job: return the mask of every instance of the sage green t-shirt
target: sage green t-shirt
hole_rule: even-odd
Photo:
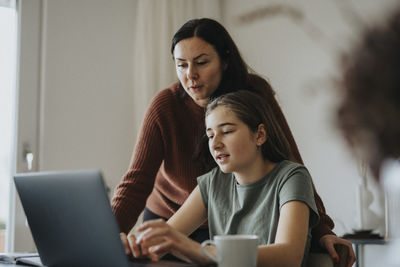
[[[218,167],[203,175],[197,178],[198,183],[204,204],[207,210],[210,236],[213,240],[213,235],[232,234],[254,234],[259,236],[259,245],[274,244],[280,213],[280,208],[289,201],[297,200],[306,203],[310,209],[309,228],[307,241],[303,263],[304,263],[307,257],[310,245],[311,237],[311,228],[317,224],[319,218],[315,202],[311,178],[305,166],[286,160],[280,162],[264,177],[258,181],[250,184],[242,185],[238,184],[232,173],[223,173]]]

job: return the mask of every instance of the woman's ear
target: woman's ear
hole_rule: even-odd
[[[256,134],[256,142],[257,146],[261,146],[265,143],[267,139],[267,135],[266,131],[265,126],[264,124],[259,124],[258,127]]]

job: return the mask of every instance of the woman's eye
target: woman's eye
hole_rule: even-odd
[[[211,136],[207,136],[209,140],[213,139],[214,136],[210,135]]]
[[[232,133],[231,129],[230,131],[224,131],[223,134],[226,134],[224,135]]]
[[[182,68],[186,67],[186,64],[178,64],[177,66],[178,68]]]
[[[204,65],[208,63],[208,61],[200,61],[202,62],[197,62],[198,65]]]

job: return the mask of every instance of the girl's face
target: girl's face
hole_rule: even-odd
[[[174,49],[174,58],[177,75],[180,82],[185,90],[198,106],[204,107],[208,104],[209,98],[215,91],[218,87],[221,81],[224,67],[220,60],[219,56],[213,46],[201,39],[193,36],[192,38],[184,39],[177,43]]]
[[[226,173],[233,172],[242,176],[251,175],[256,167],[257,164],[264,162],[260,146],[265,142],[265,139],[261,138],[258,132],[257,133],[253,133],[246,124],[239,120],[231,110],[223,106],[219,106],[211,111],[206,118],[206,131],[209,141],[209,148],[212,155],[222,171]]]

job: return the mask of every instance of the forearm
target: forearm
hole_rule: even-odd
[[[156,175],[159,169],[164,156],[163,149],[163,143],[155,116],[150,116],[153,107],[150,107],[144,119],[132,156],[129,168],[116,188],[112,200],[112,208],[118,222],[121,231],[127,233],[131,230],[145,206],[146,201],[153,189]]]
[[[173,254],[181,259],[185,261],[202,265],[212,264],[216,262],[213,261],[207,256],[203,253],[201,246],[199,243],[188,238],[189,239],[188,243],[182,244],[181,248],[180,246],[180,251],[177,251]],[[215,257],[216,257],[216,254],[215,247],[209,247],[206,247],[207,251]]]
[[[185,202],[171,218],[166,222],[170,225],[175,229],[187,236],[189,235],[205,222],[207,219],[207,213],[206,208],[203,203],[200,191],[199,186],[196,186]]]
[[[153,187],[153,183],[149,183],[150,179],[146,179],[146,177],[142,177],[137,171],[133,171],[129,170],[123,178],[119,185],[116,188],[111,203],[112,209],[118,223],[121,232],[128,233],[132,228],[135,224],[140,214],[143,210],[145,206],[146,200],[151,192]]]
[[[213,262],[202,252],[201,244],[191,239],[181,232],[174,228],[163,220],[159,219],[157,220],[151,220],[146,222],[139,226],[138,230],[140,234],[135,242],[141,246],[143,255],[147,255],[152,258],[156,258],[151,255],[159,255],[156,257],[169,253],[185,261],[193,263],[204,264],[208,264]]]
[[[279,267],[295,267],[301,265],[304,254],[304,252],[294,248],[289,244],[273,244],[265,246],[258,246],[257,266],[260,267],[274,266]]]
[[[122,232],[126,234],[128,234],[137,221],[139,214],[139,212],[135,212],[134,210],[131,210],[131,212],[127,212],[125,208],[122,206],[129,206],[125,204],[121,206],[114,204],[117,203],[113,201],[112,205],[112,209],[119,227],[120,232]]]

